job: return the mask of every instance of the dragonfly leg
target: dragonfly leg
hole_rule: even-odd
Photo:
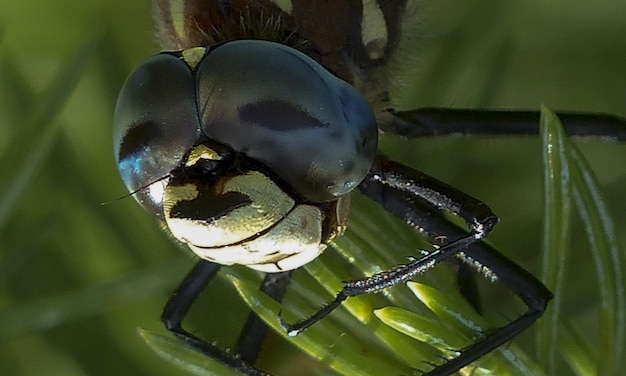
[[[182,327],[182,323],[189,310],[200,294],[216,275],[222,265],[200,260],[184,279],[165,305],[161,318],[166,327],[169,331],[188,345],[214,359],[232,368],[245,375],[255,376],[267,374],[248,363],[244,358],[230,354],[214,345],[207,342],[188,332]],[[244,346],[245,350],[250,354],[256,355],[258,349],[252,349]],[[262,339],[256,343],[260,346]],[[260,332],[263,337],[265,332]]]

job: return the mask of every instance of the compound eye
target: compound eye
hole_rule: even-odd
[[[119,171],[129,192],[139,191],[133,196],[147,209],[162,217],[162,204],[164,180],[174,168],[178,166],[186,152],[193,146],[200,134],[200,130],[193,77],[190,68],[181,60],[169,54],[161,54],[152,57],[139,66],[129,77],[123,87],[117,101],[114,117],[114,129],[113,133],[114,153]]]
[[[358,185],[368,172],[376,152],[378,131],[374,116],[368,103],[355,89],[337,78],[312,59],[296,50],[273,42],[242,40],[227,43],[211,51],[198,66],[197,77],[198,101],[203,131],[209,138],[229,146],[266,165],[302,197],[313,202],[322,202],[334,200],[348,193]]]

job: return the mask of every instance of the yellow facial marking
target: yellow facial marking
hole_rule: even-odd
[[[197,187],[193,184],[188,184],[181,186],[168,186],[165,205],[170,205],[170,206],[174,203],[181,201],[190,201],[198,197],[198,193]]]
[[[375,0],[363,0],[363,15],[361,25],[361,36],[362,42],[368,52],[369,57],[373,59],[381,58],[384,54],[384,50],[388,43],[388,32],[383,12],[382,11]]]
[[[222,178],[218,182],[207,183],[197,180],[189,189],[187,185],[179,186],[167,186],[165,194],[164,216],[171,233],[183,242],[200,247],[222,247],[244,241],[259,234],[281,220],[293,207],[294,201],[272,182],[268,177],[257,171],[251,171],[244,174]]]
[[[201,47],[190,48],[183,51],[182,52],[183,59],[194,71],[200,62],[204,56],[207,48]]]
[[[198,145],[191,150],[188,158],[185,164],[187,166],[191,166],[197,163],[201,159],[218,161],[222,159],[220,155],[214,150],[210,148],[205,145]]]
[[[273,0],[273,3],[277,6],[283,11],[288,14],[292,14],[293,5],[291,1],[292,0]]]
[[[249,241],[239,244],[235,244],[217,248],[197,248],[190,244],[190,247],[199,257],[224,264],[243,264],[255,269],[267,272],[275,272],[295,269],[313,260],[326,248],[326,244],[322,243],[321,229],[322,225],[322,214],[317,207],[308,205],[299,205],[266,233]]]

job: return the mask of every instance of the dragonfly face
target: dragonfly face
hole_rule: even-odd
[[[242,357],[234,357],[185,331],[180,324],[190,306],[221,265],[243,264],[259,270],[276,273],[297,268],[313,259],[346,227],[348,195],[355,187],[438,245],[432,253],[368,278],[346,283],[335,299],[308,319],[293,325],[282,325],[293,336],[327,315],[347,297],[379,291],[417,275],[452,256],[459,256],[461,262],[511,289],[529,308],[518,320],[490,332],[428,372],[437,376],[452,373],[502,344],[531,325],[543,312],[552,295],[539,281],[481,241],[499,220],[485,204],[427,175],[376,154],[377,126],[407,136],[430,134],[491,134],[494,113],[462,113],[468,124],[454,111],[420,111],[394,112],[388,106],[389,69],[398,50],[403,29],[402,17],[410,1],[271,1],[267,0],[197,1],[154,1],[159,39],[166,52],[149,59],[131,75],[120,94],[115,115],[115,157],[124,182],[140,203],[165,223],[172,235],[187,245],[203,260],[188,276],[166,306],[162,318],[169,330],[195,348],[244,374],[262,374],[253,364],[265,331],[262,322],[252,320],[253,330],[243,333],[237,348]],[[519,127],[519,122],[534,123],[529,113],[497,113],[500,134],[533,134],[532,127]],[[288,273],[266,279],[262,289],[279,301],[289,279]],[[468,231],[449,223],[442,212],[456,215],[466,222]],[[607,132],[622,140],[626,136],[610,126]],[[583,132],[572,126],[575,134],[588,135],[589,126]]]
[[[178,54],[161,54],[150,59],[131,74],[120,95],[115,112],[115,152],[121,175],[128,188],[142,205],[164,220],[174,237],[189,245],[202,259],[223,264],[243,264],[265,271],[283,271],[297,268],[318,256],[334,236],[344,231],[347,213],[348,194],[361,182],[373,163],[377,141],[377,126],[368,104],[357,91],[331,74],[307,56],[291,48],[271,42],[246,40],[231,42],[214,47],[185,50]]]

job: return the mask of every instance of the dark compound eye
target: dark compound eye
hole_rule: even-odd
[[[152,57],[132,73],[123,87],[115,110],[114,151],[119,170],[128,189],[140,203],[165,223],[173,236],[187,244],[203,259],[224,264],[244,264],[260,270],[273,272],[297,268],[318,256],[333,237],[343,232],[347,218],[348,194],[363,180],[371,167],[376,153],[378,131],[373,113],[365,99],[349,85],[335,77],[310,58],[291,48],[271,42],[246,40],[227,43],[209,48],[194,48],[171,54],[166,53]]]
[[[200,128],[196,103],[194,81],[191,71],[183,61],[171,55],[161,54],[148,59],[131,74],[124,85],[117,102],[114,118],[114,153],[119,171],[126,186],[131,192],[144,187],[168,175],[174,168],[180,164],[183,157],[197,140],[200,134]],[[162,217],[162,190],[164,182],[160,182],[147,189],[141,190],[134,195],[144,207]]]
[[[356,90],[335,77],[309,57],[283,45],[262,41],[235,41],[216,48],[199,61],[195,75],[185,60],[168,54],[155,55],[137,68],[127,80],[117,102],[114,123],[114,152],[123,180],[130,192],[142,189],[134,195],[150,211],[162,216],[162,190],[164,182],[141,189],[166,176],[179,165],[202,133],[209,138],[266,165],[302,197],[313,202],[332,201],[348,193],[357,186],[369,170],[377,148],[377,128],[374,116],[368,104]]]
[[[301,196],[313,202],[330,201],[348,193],[359,184],[371,167],[377,146],[377,126],[370,106],[358,92],[343,81],[338,79],[309,57],[291,48],[271,42],[243,40],[224,44],[207,55],[198,67],[197,77],[198,102],[203,132],[211,139],[227,145],[266,165]]]

